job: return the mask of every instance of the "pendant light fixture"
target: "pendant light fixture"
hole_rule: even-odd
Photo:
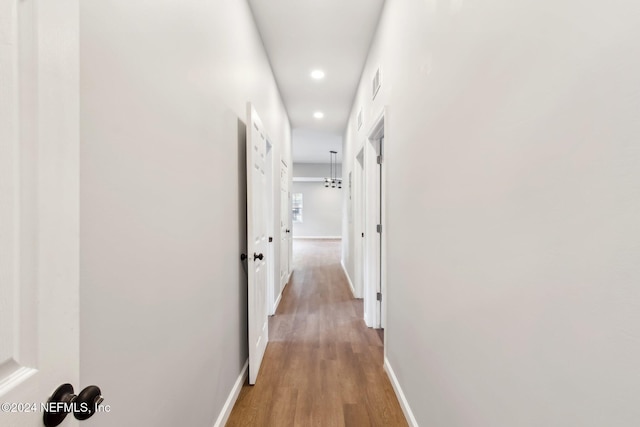
[[[329,177],[324,178],[324,184],[325,188],[337,188],[342,189],[342,179],[337,177],[337,152],[330,150],[330,172]]]

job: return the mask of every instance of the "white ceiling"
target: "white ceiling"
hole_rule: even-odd
[[[376,28],[384,0],[248,0],[266,49],[293,128],[330,132],[340,136],[344,131],[351,106],[372,38]],[[325,72],[325,79],[315,80],[310,77],[311,70],[320,69]],[[329,148],[325,148],[323,157],[315,157],[306,161],[327,162]],[[315,111],[322,111],[325,117],[319,120],[313,117]],[[297,142],[294,137],[294,154]]]
[[[336,159],[337,163],[342,163],[342,136],[339,134],[308,129],[297,128],[293,130],[292,134],[293,146],[293,163],[330,163],[330,150],[337,151]]]

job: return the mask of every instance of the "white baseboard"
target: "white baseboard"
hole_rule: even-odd
[[[408,403],[396,376],[388,360],[385,355],[384,362],[384,368],[389,378],[402,409],[406,419],[410,427],[418,427],[418,424]]]
[[[341,240],[343,236],[295,236],[292,238],[297,239],[305,239],[316,240],[320,239],[333,240]]]
[[[227,422],[235,403],[244,384],[248,374],[248,365],[249,361],[248,358],[243,367],[241,372],[236,381],[214,425],[214,427],[224,427]]]
[[[341,265],[348,282],[352,295],[354,299],[356,298],[355,293],[355,289],[348,272],[344,264],[344,262],[345,261],[341,260]]]
[[[283,292],[281,291],[278,297],[275,302],[273,308],[272,313],[274,316],[276,312],[280,302],[282,298],[282,294]]]
[[[273,309],[271,315],[275,315],[276,312],[282,298],[282,297],[284,290],[289,283],[293,274],[293,270],[289,272],[289,275],[277,298],[274,304]]]

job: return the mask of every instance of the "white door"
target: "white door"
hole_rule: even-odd
[[[354,207],[354,235],[353,239],[355,250],[355,285],[354,293],[356,298],[362,298],[363,294],[365,273],[365,251],[366,247],[365,242],[365,188],[364,165],[364,148],[361,148],[355,158],[353,176],[354,185],[353,198],[352,202]]]
[[[289,277],[289,240],[291,233],[289,222],[290,212],[289,197],[288,174],[288,167],[282,160],[281,164],[280,183],[281,194],[280,195],[281,206],[280,213],[280,234],[281,238],[280,247],[280,290],[284,289]]]
[[[268,339],[267,280],[268,270],[266,260],[268,238],[267,233],[267,226],[266,197],[268,191],[266,165],[266,157],[267,137],[262,123],[253,106],[249,103],[247,107],[247,228],[248,284],[248,318],[249,340],[249,384],[255,384]]]
[[[274,178],[273,145],[269,139],[267,139],[266,169],[266,181],[267,185],[265,213],[267,220],[267,234],[268,238],[267,253],[265,253],[267,265],[267,314],[270,316],[275,314],[275,305],[279,292],[279,270],[277,265],[275,265],[274,232],[276,227],[274,215],[275,215],[274,201],[275,193]]]
[[[78,44],[79,26],[77,1],[47,2],[0,0],[0,401],[2,405],[0,425],[16,427],[43,426],[43,410],[41,406],[59,385],[69,382],[79,393],[79,111]],[[64,425],[75,425],[71,415]]]

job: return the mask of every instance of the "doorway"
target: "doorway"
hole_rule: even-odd
[[[364,182],[361,200],[364,212],[361,220],[363,224],[362,272],[363,282],[364,314],[365,322],[370,328],[383,329],[386,323],[385,311],[386,307],[385,256],[385,223],[384,208],[385,204],[384,181],[385,115],[384,110],[372,127],[363,146],[362,152],[363,178]],[[358,159],[356,159],[356,169],[358,166]]]

